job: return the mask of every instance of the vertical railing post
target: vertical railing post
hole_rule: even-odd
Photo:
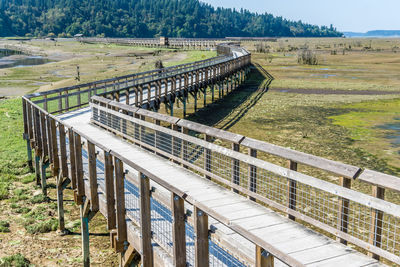
[[[64,217],[63,198],[63,191],[68,183],[69,183],[68,174],[67,150],[66,147],[66,137],[65,128],[63,124],[58,124],[59,132],[60,151],[61,167],[61,172],[59,172],[57,183],[57,204],[59,224],[59,229],[61,233],[65,233],[65,221]]]
[[[195,242],[195,267],[209,267],[209,240],[208,215],[200,209],[195,206],[194,209],[194,223],[195,237],[196,235]]]
[[[204,162],[204,167],[205,171],[210,172],[211,172],[212,161],[211,158],[212,153],[210,149],[205,148],[204,155],[205,155]],[[204,138],[206,142],[211,142],[212,140],[211,136],[205,134]],[[206,175],[204,176],[208,179],[211,179],[211,177]]]
[[[96,213],[99,209],[98,187],[97,178],[96,156],[96,152],[95,145],[89,141],[88,142],[87,144],[88,148],[89,173],[90,195],[90,199],[91,211]]]
[[[382,232],[383,216],[383,212],[375,209],[372,210],[371,219],[371,226],[369,239],[369,243],[376,247],[381,247],[382,241]],[[372,186],[372,195],[377,198],[382,199],[386,198],[385,197],[385,189],[381,187],[376,186]],[[377,255],[373,253],[369,253],[370,256],[377,260],[381,258]]]
[[[57,134],[56,123],[54,119],[50,119],[51,136],[52,142],[51,140],[52,146],[51,144],[52,150],[52,154],[53,160],[52,158],[53,169],[52,167],[53,172],[53,176],[57,176],[59,172],[59,167],[60,165],[58,151]]]
[[[172,227],[173,235],[173,254],[174,266],[179,267],[186,267],[186,238],[185,217],[184,200],[176,194],[172,194],[171,201],[172,212],[173,220],[173,229]]]
[[[240,184],[240,174],[239,170],[240,166],[240,161],[234,158],[232,158],[231,162],[232,165],[231,170],[232,168],[231,175],[232,183],[238,185]],[[237,151],[241,150],[240,149],[240,145],[236,143],[232,143],[232,150]],[[237,193],[240,192],[236,189],[232,189],[233,192]]]
[[[83,176],[84,172],[83,171],[82,152],[82,148],[81,137],[79,134],[75,133],[74,132],[75,158],[75,162],[76,166],[75,172],[76,170],[76,185],[77,189],[75,192],[75,200],[78,205],[82,205],[83,203],[83,198],[85,195],[84,181]]]
[[[338,205],[339,209],[338,214],[338,219],[337,228],[341,231],[345,233],[347,233],[349,216],[348,217],[349,209],[349,200],[341,197],[339,197],[339,201]],[[340,177],[340,185],[346,188],[351,188],[351,179],[343,177]],[[341,238],[338,238],[338,242],[339,241],[343,244],[347,244],[347,241]]]
[[[255,267],[274,267],[274,257],[269,253],[260,247],[258,246],[256,246],[256,254],[255,252],[256,262]]]
[[[124,244],[127,240],[127,230],[126,217],[125,200],[124,177],[123,163],[119,158],[114,157],[115,175],[115,196],[116,212],[117,230],[117,234],[115,242],[115,247],[117,252],[122,252],[124,249]]]
[[[287,179],[287,198],[288,208],[292,210],[296,210],[296,206],[297,182],[291,179]],[[295,162],[291,160],[289,160],[288,165],[288,167],[290,170],[297,171],[297,162]],[[289,219],[294,220],[295,220],[295,217],[294,216],[289,214],[288,217]]]
[[[105,193],[106,197],[107,215],[107,226],[109,231],[115,229],[116,227],[115,201],[114,188],[114,177],[113,173],[114,169],[112,156],[109,151],[104,151],[105,173]]]
[[[39,111],[35,108],[33,108],[34,128],[34,134],[35,154],[35,167],[36,181],[36,185],[40,185],[40,178],[41,180],[40,173],[41,173],[40,168],[40,159],[42,147],[41,144],[41,135],[40,120],[40,116]]]
[[[182,140],[182,145],[181,143],[182,148],[181,153],[182,153],[181,157],[183,161],[187,161],[188,159],[188,142],[184,140]],[[188,130],[187,128],[183,127],[182,126],[181,131],[182,133],[187,135],[189,131]],[[184,166],[186,169],[187,167],[186,165],[186,168],[184,164]]]
[[[142,173],[139,172],[140,192],[140,227],[142,238],[141,243],[142,241],[142,263],[144,267],[153,267],[153,254],[151,240],[152,236],[151,227],[150,190],[150,183],[149,178]]]
[[[70,161],[70,166],[71,172],[70,170],[71,176],[71,185],[73,190],[76,190],[76,170],[75,155],[74,134],[71,127],[68,132],[69,151]]]
[[[40,169],[41,183],[42,191],[43,195],[47,196],[47,183],[46,178],[47,180],[46,173],[46,169],[48,165],[47,156],[48,158],[48,151],[47,136],[46,121],[44,113],[40,113],[41,137],[42,151],[42,155],[40,163]]]
[[[249,175],[248,187],[249,191],[257,193],[257,167],[252,165],[249,165],[249,171],[248,169]],[[257,158],[257,150],[253,149],[249,149],[249,156]],[[256,199],[252,197],[249,197],[250,200],[255,201],[256,201]]]

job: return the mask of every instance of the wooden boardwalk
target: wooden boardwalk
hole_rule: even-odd
[[[214,213],[217,213],[275,247],[284,253],[292,256],[305,266],[385,266],[377,261],[309,229],[302,225],[280,215],[273,211],[189,171],[181,166],[125,141],[118,137],[100,128],[90,124],[91,110],[87,108],[61,115],[60,119],[77,131],[82,132],[110,148],[134,164],[150,170],[156,176],[162,178],[165,183],[173,185],[179,190],[183,192],[195,202],[200,203]],[[161,203],[158,204],[163,207],[161,211],[152,208],[152,227],[155,231],[155,240],[161,240],[164,235],[168,241],[172,240],[171,215],[166,215],[168,208]],[[127,181],[125,187],[125,193],[127,216],[130,220],[137,223],[140,219],[138,202],[139,194],[137,178],[133,169],[127,168],[129,172],[133,171],[134,182]],[[212,220],[209,228],[218,230],[223,233],[224,243],[234,243],[246,252],[250,253],[255,250],[255,245],[245,239],[235,232],[217,221]],[[227,251],[211,254],[210,259],[214,266],[243,266],[247,263],[254,264],[254,260],[241,262],[241,259],[235,259]],[[188,262],[194,259],[193,238],[192,236],[186,243]],[[150,184],[159,190],[167,198],[169,194],[154,182]],[[98,176],[99,187],[104,190],[104,177]],[[171,247],[170,241],[160,245],[168,251]],[[98,173],[104,172],[104,166],[99,161],[98,166]],[[86,185],[89,189],[88,172],[86,168]],[[105,206],[100,205],[100,210],[107,214]],[[276,262],[276,266],[286,266],[281,262]],[[162,225],[168,224],[169,228]]]
[[[243,49],[233,46],[223,46],[218,49],[220,55],[216,58],[132,75],[34,94],[23,97],[24,137],[27,142],[28,162],[33,165],[32,151],[33,147],[37,183],[46,195],[46,169],[50,167],[53,175],[57,177],[57,196],[59,227],[64,232],[63,192],[70,183],[74,193],[74,201],[81,207],[83,266],[89,266],[89,222],[98,211],[106,217],[112,247],[120,255],[120,266],[130,266],[135,257],[140,257],[143,266],[258,266],[382,266],[386,263],[400,265],[400,205],[385,200],[385,191],[392,195],[400,194],[400,179],[396,177],[314,156],[156,112],[162,103],[173,112],[173,102],[180,101],[184,106],[190,94],[196,102],[202,93],[206,104],[206,94],[211,90],[213,102],[216,87],[220,98],[227,92],[234,90],[244,81],[249,70],[251,55]],[[326,175],[339,177],[337,183],[307,175],[310,168],[317,169]],[[260,159],[265,155],[272,155],[288,162],[288,166],[279,166]],[[373,193],[369,195],[350,188],[354,179],[360,182]]]

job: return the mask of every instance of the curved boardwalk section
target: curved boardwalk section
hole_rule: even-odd
[[[75,202],[81,206],[82,232],[82,248],[85,267],[90,264],[89,241],[89,227],[91,219],[98,211],[106,217],[112,246],[121,257],[121,266],[130,266],[135,257],[140,256],[143,266],[367,266],[384,266],[380,259],[399,264],[400,206],[384,200],[384,190],[400,192],[398,178],[306,154],[170,116],[156,113],[162,103],[167,106],[172,116],[174,103],[181,102],[184,106],[191,95],[196,102],[198,95],[217,92],[221,98],[225,93],[236,89],[244,80],[249,70],[250,54],[240,47],[226,46],[218,48],[220,56],[213,59],[66,88],[25,96],[23,100],[25,133],[29,160],[35,163],[38,183],[46,194],[45,168],[50,167],[57,180],[59,229],[64,231],[63,191],[69,183],[73,188]],[[299,172],[297,167],[302,164],[340,176],[340,184],[334,184]],[[260,153],[267,153],[288,160],[288,166],[278,166],[257,158]],[[373,189],[371,196],[351,189],[351,182],[354,178],[366,183]],[[224,146],[213,144],[215,139],[223,140]],[[32,160],[32,147],[36,157]]]

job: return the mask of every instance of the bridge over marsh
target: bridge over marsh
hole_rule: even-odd
[[[207,95],[211,94],[211,101],[239,88],[249,73],[251,55],[243,48],[232,46],[219,47],[219,57],[197,62],[34,94],[23,97],[24,131],[30,165],[35,167],[38,182],[46,195],[46,169],[50,168],[53,175],[57,177],[58,214],[60,231],[65,231],[63,204],[63,192],[69,185],[74,192],[74,199],[81,209],[83,265],[90,265],[89,240],[89,222],[98,211],[106,217],[112,247],[119,253],[121,266],[131,266],[139,257],[143,266],[382,266],[386,264],[400,264],[400,206],[384,199],[385,191],[397,195],[400,191],[399,178],[307,154],[174,117],[174,105],[182,104],[186,113],[186,102],[193,101],[196,110],[199,95],[207,105]],[[339,184],[307,175],[300,166],[318,169],[329,175],[339,177]],[[350,188],[354,180],[363,183],[371,189],[371,196]],[[266,154],[281,158],[288,164],[280,167],[262,159]],[[163,103],[170,115],[157,113]]]

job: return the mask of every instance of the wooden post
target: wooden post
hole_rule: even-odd
[[[42,194],[45,196],[47,196],[47,183],[46,178],[47,180],[46,173],[47,163],[44,162],[42,157],[42,160],[40,162],[41,184],[42,190]]]
[[[65,128],[63,124],[59,124],[59,138],[60,146],[61,168],[61,172],[59,172],[57,184],[57,203],[58,213],[59,225],[59,229],[63,234],[65,231],[64,209],[63,206],[63,192],[64,188],[66,185],[64,183],[64,179],[68,179],[68,169],[67,156],[66,143]]]
[[[204,156],[205,154],[204,163],[204,169],[209,172],[211,172],[211,168],[212,164],[211,156],[212,154],[210,149],[205,149],[205,151]],[[205,141],[209,142],[213,141],[212,140],[211,136],[207,135],[204,136]],[[211,180],[211,177],[205,175],[206,178],[210,180]]]
[[[195,206],[194,209],[194,228],[196,237],[195,244],[195,267],[209,267],[209,243],[208,234],[209,236],[208,227],[208,215],[201,210]]]
[[[105,189],[107,212],[107,223],[108,229],[109,231],[116,228],[116,224],[115,203],[114,186],[113,163],[112,156],[108,151],[104,151],[105,173]]]
[[[381,247],[382,237],[383,212],[374,209],[372,210],[371,219],[371,226],[369,239],[369,243],[377,247]],[[372,186],[372,195],[377,198],[382,199],[384,199],[385,195],[385,189],[381,187],[376,186]],[[367,253],[376,260],[380,259],[379,255],[377,255],[373,253]]]
[[[90,261],[89,240],[89,221],[87,209],[88,209],[87,204],[88,206],[88,200],[87,198],[84,204],[83,201],[80,208],[81,218],[81,228],[82,242],[82,246],[83,266],[86,267],[90,267]]]
[[[54,119],[50,119],[51,136],[52,150],[52,154],[53,160],[52,158],[53,166],[53,175],[56,176],[58,175],[59,169],[59,161],[58,148],[57,137],[56,124]]]
[[[46,122],[45,115],[42,113],[40,113],[40,119],[41,135],[42,153],[42,161],[45,162],[47,161],[48,152],[47,135]]]
[[[70,170],[71,176],[71,180],[72,188],[74,191],[77,187],[76,186],[76,172],[75,155],[74,134],[72,130],[73,129],[69,129],[68,135],[69,147],[70,162],[70,166],[71,172]]]
[[[144,267],[153,267],[153,254],[151,242],[152,233],[151,232],[151,220],[150,197],[150,185],[149,178],[143,174],[139,172],[140,188],[140,223],[142,239],[142,263]]]
[[[289,179],[287,179],[287,195],[288,207],[289,209],[296,210],[296,200],[297,182],[293,180]],[[291,159],[288,163],[288,167],[290,170],[297,171],[297,162],[291,161]],[[295,220],[295,217],[294,216],[289,214],[288,217],[289,219],[294,220]]]
[[[232,158],[232,172],[231,170],[232,183],[239,185],[240,183],[240,164],[239,160]],[[239,144],[235,143],[233,143],[232,146],[232,150],[237,151],[241,150]],[[237,193],[240,192],[236,189],[232,189],[233,192]]]
[[[126,216],[125,201],[124,178],[123,162],[119,159],[114,156],[115,176],[115,184],[116,210],[117,232],[117,239],[115,243],[116,251],[121,253],[124,249],[124,244],[127,240],[127,233]]]
[[[187,161],[188,159],[188,142],[184,140],[182,140],[182,145],[181,143],[182,148],[182,152],[180,153],[182,153],[181,158],[184,160],[182,161]],[[182,133],[187,135],[188,133],[188,129],[183,127],[182,126],[181,131]],[[184,165],[185,168],[187,168],[187,165]]]
[[[173,229],[172,227],[173,235],[173,254],[174,266],[179,267],[186,267],[186,238],[185,217],[184,200],[180,197],[178,195],[172,194],[171,201],[172,212],[173,220]]]
[[[258,267],[274,267],[274,257],[266,251],[260,247],[258,246],[256,246],[256,262],[255,266]]]
[[[90,193],[90,197],[91,211],[96,213],[99,209],[98,187],[97,179],[96,158],[96,154],[95,145],[92,143],[88,141],[88,147],[89,175]]]
[[[78,205],[83,203],[83,197],[85,196],[85,192],[83,174],[82,150],[81,137],[79,134],[75,133],[74,134],[75,155],[76,173],[76,181],[77,185],[76,198],[76,202]]]
[[[249,174],[248,189],[252,192],[257,192],[257,167],[252,165],[249,165]],[[249,149],[249,156],[257,158],[257,150],[253,149]],[[255,201],[256,201],[256,199],[252,197],[249,197],[250,200]]]
[[[48,154],[48,162],[50,167],[54,166],[53,165],[53,150],[52,145],[53,145],[52,141],[51,126],[50,122],[51,118],[48,116],[46,116],[46,128],[48,140],[47,144]]]
[[[344,198],[339,198],[339,202],[338,205],[339,209],[338,214],[338,221],[337,226],[339,230],[345,233],[347,233],[348,227],[348,222],[349,204],[349,200]],[[351,179],[343,177],[340,177],[340,185],[346,188],[350,188],[351,186]],[[339,238],[338,239],[341,243],[346,245],[347,241],[343,239]]]

